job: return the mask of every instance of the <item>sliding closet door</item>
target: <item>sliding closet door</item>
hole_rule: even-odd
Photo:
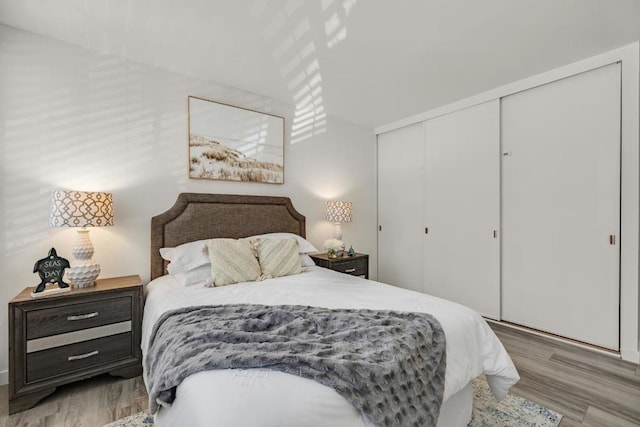
[[[424,192],[424,123],[419,123],[378,135],[378,281],[418,291],[423,291],[423,268]]]
[[[500,247],[498,238],[500,205],[500,110],[499,99],[426,121],[426,223],[429,229],[425,239],[425,293],[461,303],[475,309],[485,316],[496,319],[500,318]]]
[[[502,127],[503,149],[502,163],[503,211],[502,316],[504,320],[615,350],[619,349],[619,270],[620,186],[620,65],[614,64],[503,98],[502,107]]]

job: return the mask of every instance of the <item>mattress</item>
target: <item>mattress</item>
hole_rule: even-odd
[[[242,303],[276,305],[284,304],[305,305],[333,308],[372,309],[423,312],[433,314],[440,322],[446,335],[447,359],[443,412],[447,409],[448,401],[464,401],[470,412],[468,393],[470,382],[480,374],[485,374],[491,390],[498,399],[502,399],[519,378],[513,363],[500,342],[484,320],[478,313],[462,305],[424,294],[316,267],[307,267],[302,274],[255,282],[249,282],[210,289],[201,285],[181,286],[170,274],[154,280],[145,286],[146,298],[143,325],[142,348],[145,355],[150,333],[155,322],[164,312],[183,307],[198,305]],[[252,425],[263,426],[310,425],[354,426],[365,425],[358,411],[347,401],[333,390],[314,381],[280,372],[256,369],[203,371],[189,377],[178,387],[173,406],[161,408],[155,418],[158,427],[173,425],[178,421],[183,425],[210,425],[215,420],[215,425]]]

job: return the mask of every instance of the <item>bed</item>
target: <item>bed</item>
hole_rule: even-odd
[[[458,304],[419,293],[317,267],[305,267],[301,274],[257,282],[246,282],[222,287],[182,286],[176,274],[168,274],[167,261],[160,256],[160,250],[203,239],[224,238],[241,238],[268,233],[290,233],[305,238],[305,217],[298,212],[287,197],[274,197],[182,193],[171,209],[153,218],[151,224],[151,282],[147,285],[142,340],[143,353],[146,358],[151,332],[157,320],[166,312],[185,307],[214,304],[234,304],[241,303],[269,305],[285,304],[342,309],[395,310],[401,312],[431,313],[439,322],[446,336],[446,367],[443,402],[437,423],[439,427],[466,426],[471,418],[472,400],[472,380],[483,373],[494,395],[501,399],[519,378],[514,366],[499,340],[478,313]],[[367,421],[352,404],[332,389],[309,379],[277,371],[260,369],[224,369],[200,372],[187,377],[175,390],[175,399],[171,405],[159,409],[155,416],[156,426],[193,425],[237,426],[241,425],[282,426],[318,425],[347,426],[367,425]],[[150,373],[145,370],[145,383]]]

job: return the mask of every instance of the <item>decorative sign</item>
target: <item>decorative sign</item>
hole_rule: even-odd
[[[69,261],[63,257],[58,257],[55,248],[51,248],[47,257],[37,261],[34,266],[33,272],[39,274],[41,281],[37,286],[34,293],[38,293],[44,291],[47,284],[50,283],[52,284],[57,283],[60,289],[67,288],[70,286],[63,281],[64,269],[70,267]]]

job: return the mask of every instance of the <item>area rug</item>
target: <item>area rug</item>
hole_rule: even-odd
[[[486,382],[483,378],[477,378],[473,384],[474,397],[473,402],[472,419],[468,426],[474,427],[554,427],[558,426],[563,416],[545,407],[518,396],[510,394],[503,400],[499,402],[494,398]]]
[[[510,394],[501,402],[497,402],[491,393],[485,380],[479,377],[473,383],[474,400],[472,419],[468,427],[558,427],[562,416],[556,412],[518,396]],[[109,424],[104,427],[148,427],[154,425],[153,418],[146,410]]]

